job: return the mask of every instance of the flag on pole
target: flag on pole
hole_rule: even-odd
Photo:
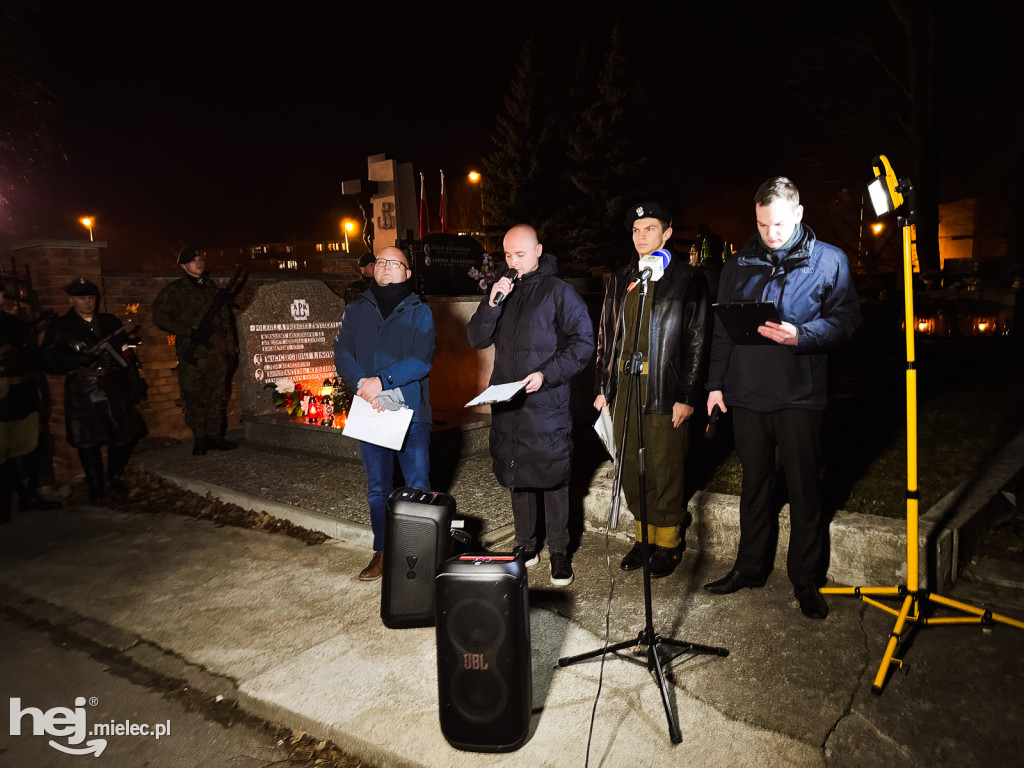
[[[419,236],[421,239],[427,235],[429,230],[428,213],[425,192],[425,183],[423,171],[419,173],[420,178],[421,190],[419,210]]]
[[[441,183],[440,210],[441,232],[443,234],[447,232],[446,226],[447,222],[446,207],[447,209],[447,199],[444,180],[444,174],[443,169],[440,171]]]

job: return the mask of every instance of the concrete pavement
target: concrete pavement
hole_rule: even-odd
[[[557,669],[557,659],[602,646],[607,618],[611,642],[634,637],[644,624],[641,577],[616,568],[630,542],[586,528],[573,561],[578,579],[571,587],[556,590],[548,585],[546,556],[530,572],[534,711],[529,742],[517,752],[497,755],[459,752],[448,745],[439,729],[434,629],[385,629],[379,618],[379,585],[354,579],[370,555],[359,463],[317,460],[244,446],[234,452],[192,458],[185,444],[138,455],[135,465],[173,477],[178,484],[234,502],[259,499],[263,509],[329,525],[335,540],[312,547],[283,536],[216,525],[151,509],[126,514],[95,506],[18,515],[0,530],[0,608],[70,628],[115,651],[184,679],[211,695],[232,698],[257,715],[335,742],[372,764],[383,766],[584,766],[593,714],[588,763],[603,766],[731,765],[750,766],[1005,764],[1018,762],[1024,742],[1024,631],[1006,625],[929,627],[919,631],[881,697],[870,692],[894,618],[853,598],[829,597],[830,618],[818,623],[801,617],[784,572],[772,573],[765,588],[718,598],[699,586],[729,569],[732,559],[690,550],[674,576],[653,583],[654,630],[665,636],[729,649],[729,657],[685,656],[669,664],[670,697],[682,730],[682,744],[671,745],[659,693],[641,660],[621,656]],[[447,469],[450,491],[484,540],[497,549],[508,545],[508,494],[494,483],[486,457],[474,455]],[[979,563],[949,592],[950,596],[1024,620],[1024,579],[1014,565]],[[30,700],[32,691],[3,693]]]

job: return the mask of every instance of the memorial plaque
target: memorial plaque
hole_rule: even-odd
[[[281,281],[259,287],[251,303],[238,319],[240,346],[240,376],[243,413],[252,417],[277,411],[271,392],[265,385],[274,382],[280,392],[290,392],[299,387],[308,392],[319,393],[324,382],[336,376],[333,346],[344,311],[344,301],[320,280]]]
[[[415,277],[418,292],[426,295],[449,296],[482,295],[505,269],[504,259],[499,257],[494,263],[481,244],[472,237],[446,234],[432,234],[413,244]]]

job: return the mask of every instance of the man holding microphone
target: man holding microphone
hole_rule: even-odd
[[[467,325],[469,341],[476,348],[496,347],[490,384],[522,382],[525,387],[509,401],[493,404],[490,444],[494,472],[499,483],[511,491],[517,554],[521,554],[527,567],[538,562],[536,528],[538,515],[543,509],[552,586],[568,586],[575,578],[568,556],[568,489],[572,452],[572,418],[569,408],[570,380],[590,362],[594,349],[592,323],[579,293],[558,277],[555,257],[545,253],[532,226],[520,224],[510,229],[503,240],[506,261],[512,271],[494,284]]]

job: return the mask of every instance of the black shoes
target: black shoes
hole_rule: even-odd
[[[814,584],[806,584],[794,586],[794,593],[799,603],[800,609],[803,615],[811,619],[822,620],[827,617],[829,609],[818,589]]]
[[[574,573],[567,554],[563,552],[553,552],[549,554],[550,568],[550,583],[554,586],[568,586],[572,584],[574,580]]]
[[[535,565],[539,562],[539,558],[538,553],[534,550],[530,550],[523,546],[515,546],[513,550],[513,555],[522,558],[525,567],[531,567]]]
[[[208,438],[196,438],[193,445],[192,454],[194,456],[206,455],[208,451]]]
[[[636,541],[632,548],[622,560],[620,564],[620,568],[626,571],[637,570],[643,567],[642,545],[640,541]],[[649,548],[653,548],[653,545],[649,545]]]
[[[704,589],[714,594],[730,594],[745,588],[761,588],[766,584],[766,580],[764,576],[757,574],[753,575],[743,574],[735,570],[731,570],[725,577],[704,585]]]
[[[658,546],[654,546],[650,558],[650,574],[651,578],[660,578],[668,576],[672,574],[681,560],[683,546],[669,548]]]

